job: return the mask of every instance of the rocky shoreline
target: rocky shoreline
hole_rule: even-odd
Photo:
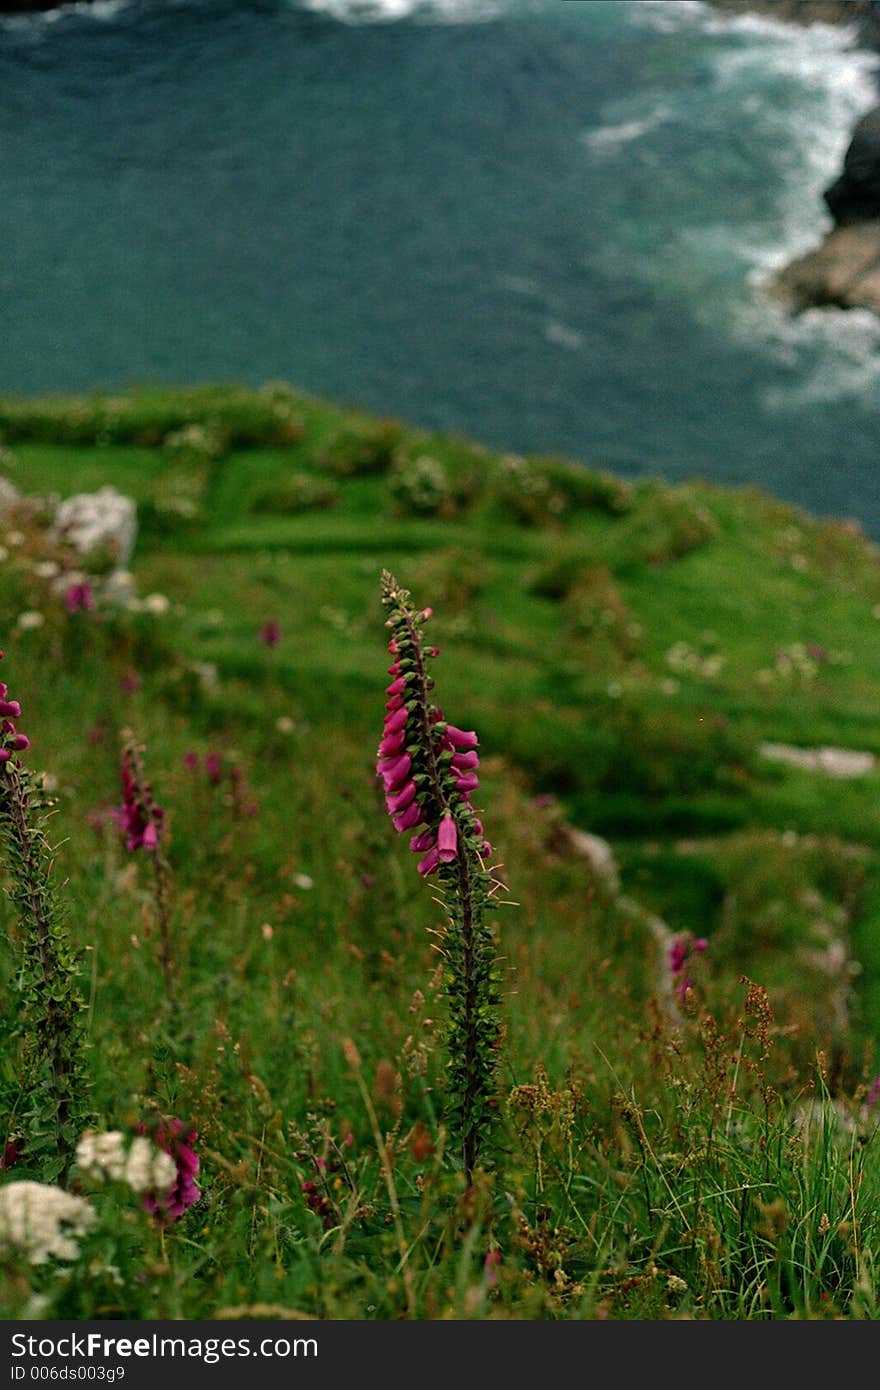
[[[835,224],[816,247],[781,269],[769,286],[769,294],[796,313],[814,307],[864,308],[880,314],[880,104],[859,120],[847,150],[841,175],[824,191],[824,200]],[[857,23],[860,43],[880,51],[880,4],[875,0],[711,0],[716,8],[733,13],[758,12],[793,23]]]

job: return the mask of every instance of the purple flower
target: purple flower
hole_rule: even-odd
[[[24,1141],[19,1138],[7,1140],[2,1157],[0,1157],[0,1170],[7,1170],[13,1167],[22,1155],[24,1151]]]
[[[694,956],[704,954],[708,947],[708,940],[704,938],[693,938],[686,933],[676,937],[669,947],[667,959],[670,973],[677,981],[675,992],[680,1001],[694,985],[692,978],[685,972],[686,962]]]
[[[277,646],[280,642],[282,638],[282,631],[279,622],[274,618],[267,621],[260,629],[259,636],[262,643],[271,649]]]
[[[89,611],[95,609],[95,602],[92,590],[87,582],[71,584],[64,592],[64,602],[68,612]]]
[[[689,939],[683,935],[675,938],[668,950],[668,964],[670,972],[674,975],[680,974],[682,970],[689,951]]]
[[[24,751],[30,747],[30,741],[26,735],[17,731],[15,721],[21,717],[21,706],[17,700],[8,698],[8,687],[4,682],[0,682],[0,765],[9,762],[15,753]],[[0,661],[4,653],[0,650]]]
[[[210,750],[205,756],[205,772],[212,785],[218,785],[222,778],[222,761],[220,755]]]
[[[129,743],[123,751],[120,771],[123,793],[123,804],[114,812],[114,818],[125,836],[127,848],[133,852],[142,849],[151,852],[157,849],[165,810],[153,801],[151,790],[143,780],[139,759],[133,746]]]
[[[142,682],[140,677],[136,671],[132,670],[128,670],[120,677],[119,684],[121,690],[126,694],[133,694],[138,692],[142,686]]]
[[[155,1127],[138,1126],[139,1133],[149,1133],[156,1145],[174,1159],[177,1169],[176,1181],[166,1194],[151,1194],[144,1198],[143,1208],[152,1213],[164,1224],[170,1224],[201,1199],[201,1191],[194,1180],[201,1164],[193,1146],[199,1135],[195,1128],[185,1126],[183,1122],[176,1118],[159,1120]]]
[[[426,659],[438,655],[438,649],[424,645],[421,630],[432,614],[430,607],[416,610],[409,604],[407,592],[399,589],[391,575],[383,574],[383,603],[391,611],[385,625],[393,630],[387,648],[394,659],[387,669],[392,679],[386,688],[385,717],[375,765],[393,825],[400,832],[425,827],[410,839],[411,851],[422,855],[417,868],[424,877],[455,863],[465,845],[478,855],[492,853],[470,799],[479,786],[478,736],[474,730],[464,730],[445,722],[442,711],[429,700],[434,681],[426,672]]]
[[[457,858],[457,827],[451,814],[447,812],[441,819],[437,836],[437,847],[439,860],[443,863],[449,863]]]

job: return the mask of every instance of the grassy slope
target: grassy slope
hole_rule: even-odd
[[[626,1048],[621,1039],[656,978],[651,936],[613,903],[557,829],[560,815],[612,839],[622,864],[624,891],[680,927],[708,937],[717,988],[746,974],[766,984],[804,1059],[823,1047],[854,1073],[880,1021],[880,831],[877,774],[843,783],[767,763],[755,754],[762,739],[880,750],[880,564],[876,548],[846,525],[819,522],[758,492],[619,484],[599,474],[591,495],[560,462],[529,461],[524,472],[459,439],[421,437],[395,425],[398,468],[359,473],[349,433],[363,457],[375,448],[376,427],[358,415],[277,388],[267,393],[152,391],[114,402],[0,403],[10,454],[1,468],[25,493],[70,493],[110,483],[138,499],[142,523],[133,566],[140,593],[162,592],[172,604],[164,617],[69,615],[28,567],[37,531],[8,548],[0,592],[8,682],[24,705],[36,765],[60,778],[58,825],[79,943],[91,951],[92,1032],[101,1110],[120,1123],[138,1094],[153,1088],[165,1106],[196,1115],[219,1164],[251,1149],[253,1126],[296,1125],[306,1110],[356,1110],[338,1039],[352,1035],[371,1069],[391,1058],[403,1098],[388,1102],[401,1127],[434,1113],[435,1030],[412,995],[430,979],[433,903],[379,809],[370,771],[381,715],[385,658],[377,576],[385,566],[436,612],[438,696],[455,723],[481,731],[485,820],[518,907],[503,910],[502,942],[511,970],[507,1080],[525,1081],[538,1065],[610,1091]],[[128,725],[143,739],[156,795],[168,808],[188,992],[176,1069],[148,1057],[158,984],[150,936],[148,881],[84,815],[117,797],[118,732]],[[862,968],[850,1034],[828,1012],[829,968],[823,956],[835,936],[850,945]],[[261,812],[241,812],[226,781],[216,789],[181,766],[188,749],[215,749],[242,768]],[[446,469],[434,515],[402,505],[392,480],[427,454]],[[271,1258],[248,1276],[205,1254],[213,1303],[269,1296]],[[162,438],[187,421],[206,421],[223,448],[161,447]],[[293,474],[299,503],[332,482],[334,503],[281,513],[276,507]],[[16,616],[26,606],[46,613],[43,629],[20,633]],[[275,651],[260,645],[259,626],[274,616],[284,633]],[[138,694],[121,694],[118,677],[134,665],[144,682]],[[150,1307],[192,1308],[178,1287]],[[364,1315],[340,1293],[329,1314]],[[193,662],[216,666],[216,683],[191,667]],[[428,1082],[410,1062],[423,1048]],[[304,1297],[301,1270],[286,1296]]]

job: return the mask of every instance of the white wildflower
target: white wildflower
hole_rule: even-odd
[[[176,1179],[176,1166],[173,1159],[144,1136],[137,1136],[128,1144],[127,1138],[120,1130],[101,1133],[87,1131],[78,1142],[76,1153],[77,1163],[80,1176],[97,1183],[107,1180],[123,1181],[137,1194],[169,1191]]]
[[[124,1134],[118,1130],[101,1133],[88,1131],[81,1137],[76,1150],[76,1159],[79,1173],[88,1180],[99,1182],[106,1178],[119,1180],[124,1176],[126,1161],[126,1143]]]
[[[19,614],[17,621],[17,625],[21,631],[33,630],[42,627],[45,621],[45,617],[41,612],[34,610],[27,610]]]
[[[61,502],[56,511],[52,535],[71,544],[79,554],[84,556],[101,547],[107,547],[121,566],[127,566],[133,550],[137,529],[136,507],[134,501],[109,485],[93,493],[74,495]]]
[[[124,1178],[126,1182],[136,1193],[167,1192],[173,1187],[177,1176],[177,1169],[174,1159],[144,1136],[137,1136],[132,1142],[125,1168]]]
[[[94,1210],[86,1199],[66,1192],[57,1187],[30,1181],[17,1181],[0,1186],[0,1248],[23,1254],[32,1265],[44,1264],[51,1256],[68,1261],[76,1260],[79,1252],[78,1239],[85,1235],[95,1223]]]
[[[158,616],[164,615],[170,609],[170,600],[163,594],[156,592],[145,597],[143,601],[143,606],[144,610]]]
[[[292,875],[294,884],[302,890],[309,890],[315,885],[312,877],[302,872],[298,872]]]

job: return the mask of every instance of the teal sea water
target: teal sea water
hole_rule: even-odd
[[[817,242],[828,225],[820,193],[836,173],[856,118],[877,101],[876,56],[857,49],[849,30],[722,18],[695,0],[103,0],[46,15],[0,19],[0,391],[117,388],[132,382],[288,379],[305,389],[517,451],[563,452],[634,474],[758,484],[822,514],[855,517],[880,538],[880,320],[864,312],[816,311],[793,321],[765,299],[761,285],[774,265]]]

